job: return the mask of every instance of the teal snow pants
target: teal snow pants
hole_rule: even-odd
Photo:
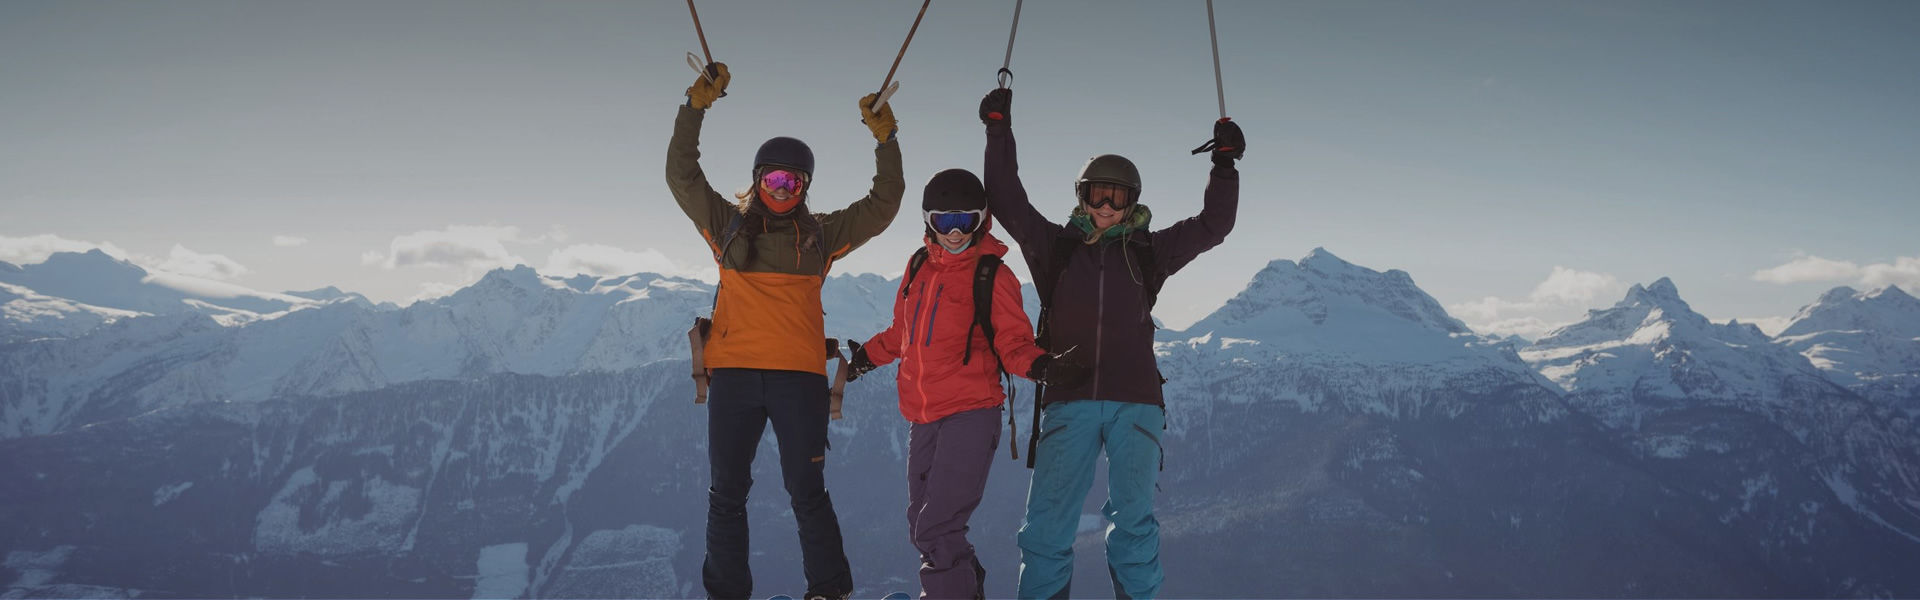
[[[1109,461],[1108,499],[1101,510],[1111,523],[1106,529],[1106,553],[1116,598],[1156,598],[1164,577],[1159,558],[1159,526],[1152,512],[1162,454],[1159,438],[1166,421],[1162,406],[1108,401],[1084,400],[1050,404],[1043,411],[1040,439],[1024,519],[1017,537],[1022,556],[1018,584],[1019,598],[1068,598],[1073,568],[1073,544],[1079,528],[1081,509],[1093,482],[1097,458],[1104,449]]]

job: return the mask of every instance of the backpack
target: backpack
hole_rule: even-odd
[[[1054,293],[1057,289],[1067,263],[1078,247],[1086,244],[1073,237],[1061,236],[1055,238],[1052,245],[1049,266],[1053,271],[1045,275],[1038,273],[1033,275],[1037,293],[1041,304],[1036,331],[1036,343],[1044,349],[1049,349],[1049,322]],[[1165,279],[1157,276],[1157,258],[1151,243],[1129,245],[1135,261],[1140,267],[1144,280],[1143,285],[1147,307],[1150,311],[1157,302],[1157,298]],[[1034,390],[1033,414],[1029,442],[1028,468],[1035,468],[1034,459],[1037,449],[1044,385],[1036,383]]]

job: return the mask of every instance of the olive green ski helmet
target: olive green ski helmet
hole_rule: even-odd
[[[1110,183],[1131,189],[1134,202],[1138,200],[1142,186],[1139,171],[1133,163],[1122,156],[1111,154],[1104,154],[1092,158],[1083,166],[1075,183],[1076,197],[1084,201],[1088,192],[1087,183]]]

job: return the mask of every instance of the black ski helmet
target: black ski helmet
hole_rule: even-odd
[[[922,211],[951,211],[984,210],[988,208],[984,186],[974,174],[964,169],[955,168],[941,171],[930,177],[923,189]],[[978,239],[987,229],[985,221],[974,231],[974,238]],[[931,227],[923,223],[925,232],[930,235],[936,234]]]
[[[754,166],[757,172],[761,167],[774,166],[789,168],[801,171],[810,178],[813,174],[814,164],[813,154],[807,144],[797,139],[783,136],[769,139],[760,146],[754,157]]]
[[[1142,188],[1140,175],[1135,165],[1129,160],[1121,156],[1112,154],[1103,154],[1092,158],[1083,166],[1075,183],[1076,197],[1085,202],[1088,191],[1087,183],[1109,183],[1126,187],[1132,191],[1132,201],[1137,202]]]
[[[964,169],[955,168],[937,172],[926,183],[923,194],[922,210],[943,210],[948,211],[985,209],[987,205],[983,184],[974,174]]]

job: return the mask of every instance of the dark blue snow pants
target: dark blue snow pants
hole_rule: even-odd
[[[798,526],[808,596],[844,597],[854,591],[838,521],[824,482],[829,413],[827,382],[823,375],[803,372],[750,369],[713,369],[708,408],[708,439],[711,481],[703,582],[710,598],[744,600],[752,595],[752,578],[749,562],[749,536],[746,509],[754,457],[767,424],[771,422],[777,442],[783,478]]]

